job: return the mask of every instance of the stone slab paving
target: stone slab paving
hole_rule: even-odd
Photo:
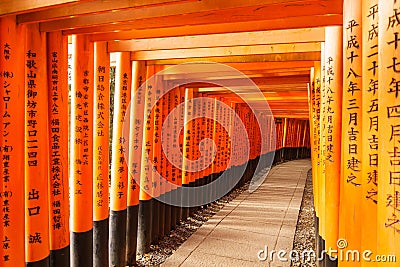
[[[308,171],[311,167],[311,162],[307,160],[297,160],[284,163],[273,167],[265,180],[256,191],[251,193],[246,191],[229,203],[203,225],[191,236],[166,260],[162,266],[183,266],[187,267],[196,266],[267,266],[271,267],[290,266],[290,262],[279,261],[275,253],[272,260],[260,261],[258,257],[259,251],[268,248],[268,252],[283,250],[289,253],[292,248],[304,188]],[[290,258],[286,255],[282,257]]]

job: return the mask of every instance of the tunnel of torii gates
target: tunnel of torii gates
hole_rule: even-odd
[[[340,260],[337,240],[345,241],[346,249],[370,250],[375,254],[400,256],[400,64],[399,59],[400,1],[392,0],[258,0],[242,1],[203,0],[199,1],[147,0],[128,1],[78,0],[0,1],[0,101],[1,215],[0,248],[1,266],[133,266],[138,254],[148,253],[150,246],[173,229],[201,206],[218,199],[221,190],[230,190],[251,180],[254,174],[274,163],[311,156],[318,250],[326,249],[332,258],[321,264],[345,266],[400,266],[400,263],[354,262]],[[201,186],[207,190],[189,190]]]

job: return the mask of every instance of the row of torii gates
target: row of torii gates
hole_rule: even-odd
[[[391,256],[399,255],[400,233],[400,99],[398,49],[400,22],[400,2],[395,0],[337,0],[179,1],[157,0],[80,1],[76,0],[28,1],[0,2],[0,99],[1,215],[1,266],[134,266],[137,254],[148,253],[150,246],[198,209],[251,180],[254,174],[274,163],[311,156],[315,207],[317,222],[317,249],[332,257],[318,264],[332,266],[400,266]],[[386,257],[386,262],[346,261],[340,251],[367,251]],[[110,67],[115,67],[115,77],[110,77]]]
[[[6,36],[10,57],[1,62],[9,76],[2,78],[5,86],[4,101],[3,154],[6,158],[3,198],[8,200],[7,209],[3,209],[4,237],[7,245],[3,247],[5,264],[25,261],[35,266],[63,266],[88,266],[105,266],[108,261],[111,266],[134,265],[137,253],[143,254],[149,252],[150,244],[171,231],[179,221],[185,220],[197,207],[220,198],[237,184],[241,185],[251,178],[259,161],[258,171],[274,159],[272,152],[278,151],[294,158],[305,157],[309,146],[309,126],[307,121],[293,118],[276,118],[258,113],[247,105],[212,92],[200,93],[197,88],[200,84],[190,83],[190,87],[170,85],[169,92],[162,75],[154,76],[161,68],[130,59],[130,53],[120,52],[115,54],[116,65],[113,109],[112,138],[110,142],[110,56],[105,43],[91,43],[82,35],[72,37],[72,88],[68,93],[68,39],[59,33],[44,34],[33,28],[27,27],[25,58],[21,57],[21,70],[12,57],[18,53],[11,50],[18,47],[15,24],[12,20],[2,19],[2,28],[11,35]],[[220,185],[214,185],[200,192],[183,192],[182,187],[200,186],[218,180]],[[192,167],[185,161],[201,158],[199,153],[205,153],[203,160],[207,166],[199,167],[200,161],[194,162]],[[205,145],[202,151],[199,142],[205,138],[213,140],[215,147]],[[23,88],[26,94],[20,94],[7,88]],[[12,162],[25,164],[25,169],[15,168]],[[234,120],[237,115],[245,132],[233,134],[244,130]],[[18,115],[26,121],[11,120]],[[25,259],[20,256],[25,244]],[[169,120],[165,117],[177,109]],[[284,154],[280,154],[275,160],[280,161]],[[111,162],[108,156],[111,149]],[[15,176],[22,179],[10,179]]]

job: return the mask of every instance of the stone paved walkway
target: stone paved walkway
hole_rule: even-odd
[[[268,248],[269,252],[274,251],[285,250],[289,253],[292,248],[296,228],[297,220],[308,170],[312,167],[309,160],[297,160],[281,164],[272,168],[262,185],[252,193],[246,191],[229,203],[202,226],[180,246],[178,250],[164,262],[163,266],[199,267],[204,266],[210,267],[217,266],[269,266],[273,267],[284,266],[290,266],[290,262],[282,262],[277,259],[277,254],[272,255],[274,259],[271,263],[268,259],[262,262],[258,258],[259,251]],[[290,258],[286,255],[282,257]],[[261,257],[265,256],[262,252]]]

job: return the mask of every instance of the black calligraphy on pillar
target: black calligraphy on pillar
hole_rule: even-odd
[[[153,87],[151,84],[147,84],[146,93],[145,120],[146,121],[145,126],[144,133],[145,135],[143,139],[145,142],[143,145],[145,153],[141,156],[144,157],[144,175],[143,183],[143,187],[141,186],[149,195],[150,190],[152,173],[150,164],[152,155],[152,149],[153,147],[152,140],[149,135],[150,135],[152,127],[152,111],[153,97],[154,99],[153,92]]]
[[[334,158],[333,156],[336,150],[333,140],[334,122],[335,111],[334,107],[335,103],[335,90],[332,89],[332,84],[335,79],[335,73],[334,69],[335,59],[329,56],[325,63],[326,67],[325,66],[326,71],[325,76],[326,76],[325,83],[325,91],[326,121],[325,120],[326,128],[326,137],[325,141],[326,145],[325,150],[325,160],[327,161],[334,162]]]
[[[50,151],[51,171],[50,178],[51,176],[50,187],[51,193],[53,197],[53,201],[51,205],[52,215],[52,230],[61,230],[63,226],[62,216],[61,212],[62,206],[63,191],[59,189],[62,185],[62,179],[64,179],[61,168],[62,168],[62,163],[60,147],[65,144],[60,144],[61,135],[60,130],[60,123],[66,123],[59,120],[59,106],[62,105],[59,94],[59,74],[58,53],[54,51],[51,54],[51,85],[49,85],[51,89],[49,97],[51,105],[50,110],[51,117],[50,124]]]
[[[361,47],[359,39],[362,37],[357,34],[358,33],[357,29],[361,27],[359,22],[353,19],[347,22],[346,35],[347,45],[345,46],[345,50],[348,68],[344,70],[345,72],[345,78],[344,99],[343,106],[348,110],[344,114],[343,121],[348,123],[347,129],[351,129],[347,133],[347,147],[343,148],[347,150],[345,154],[345,162],[347,162],[346,183],[356,186],[361,186],[361,179],[358,177],[361,170],[361,149],[359,146],[359,141],[361,141],[360,131],[358,129],[361,125],[360,115],[361,109],[361,86],[360,81],[361,75],[360,70],[357,69],[355,59],[360,60]]]
[[[154,127],[153,138],[154,146],[157,147],[160,141],[160,127],[162,104],[162,100],[160,99],[161,93],[161,91],[158,86],[157,87],[154,91],[154,96],[155,106],[153,110],[154,114]],[[152,186],[153,190],[161,186],[162,182],[162,179],[159,179],[155,177],[153,173],[160,172],[160,160],[158,151],[156,151],[153,147],[152,168],[152,177],[154,177],[154,180],[152,182]]]
[[[27,145],[26,149],[27,153],[27,162],[29,168],[34,168],[38,166],[38,158],[40,151],[38,140],[41,129],[37,125],[38,102],[40,90],[37,85],[37,51],[28,50],[26,53],[26,83],[27,87],[26,96],[26,139]],[[39,215],[41,207],[39,206],[37,201],[40,197],[40,191],[33,188],[31,188],[27,196],[28,201],[26,207],[28,216],[31,217]],[[30,244],[41,243],[41,233],[38,232],[33,235],[30,235],[29,242]]]
[[[76,89],[76,94],[75,96],[77,99],[75,107],[77,113],[75,119],[77,123],[74,130],[77,137],[74,141],[76,145],[83,147],[83,153],[77,158],[75,162],[76,166],[76,172],[75,174],[77,178],[75,182],[75,190],[74,194],[79,195],[83,194],[82,189],[83,184],[82,183],[84,177],[81,168],[85,166],[89,165],[89,156],[92,151],[90,151],[89,144],[90,135],[89,116],[90,112],[89,97],[90,73],[88,69],[83,71],[82,87]]]
[[[185,176],[188,177],[189,175],[188,168],[189,170],[188,161],[185,159],[188,159],[191,152],[192,138],[192,131],[191,124],[189,124],[191,118],[193,113],[193,102],[192,98],[186,99],[187,103],[187,108],[185,112],[187,116],[187,120],[185,122],[187,127],[186,128],[186,133],[184,143],[185,141],[185,144],[184,159],[185,157],[183,169],[184,167]],[[190,89],[185,89],[188,90]]]
[[[378,112],[379,108],[378,103],[378,71],[378,30],[377,32],[378,24],[378,5],[376,4],[369,7],[369,11],[366,18],[366,25],[370,25],[368,29],[368,36],[366,44],[366,61],[369,80],[368,89],[365,93],[366,99],[368,101],[363,101],[369,106],[365,107],[367,111],[364,115],[368,117],[369,125],[367,135],[369,146],[365,148],[368,153],[369,163],[368,176],[367,182],[365,186],[367,187],[367,193],[366,198],[376,204],[377,204],[378,189],[377,185],[378,181]]]
[[[27,121],[27,137],[26,137],[28,145],[27,147],[28,165],[30,167],[36,167],[38,163],[37,157],[39,150],[37,136],[38,136],[37,121],[37,100],[39,92],[36,82],[37,76],[36,56],[36,52],[30,50],[26,53],[27,79],[27,100],[26,107],[27,115],[26,113]]]
[[[140,154],[141,145],[143,128],[142,124],[143,118],[141,118],[137,115],[135,115],[134,126],[134,130],[133,128],[134,133],[133,146],[130,147],[133,148],[135,154]],[[134,155],[131,165],[131,183],[130,181],[131,186],[130,190],[136,190],[137,188],[136,181],[140,181],[137,177],[140,173],[140,157],[135,157]],[[136,109],[136,113],[142,114],[139,111],[139,109],[143,109],[143,87],[141,86],[143,82],[143,77],[139,75],[138,82],[138,87],[135,93],[135,107],[130,107]]]
[[[320,157],[321,159],[320,150],[320,146],[321,142],[320,137],[321,132],[320,128],[321,112],[321,84],[320,73],[316,73],[317,77],[315,80],[315,103],[313,107],[314,121],[314,132],[313,130],[314,138],[314,147],[315,153],[317,156],[317,166],[320,166]]]
[[[0,77],[2,77],[2,107],[5,109],[1,111],[2,118],[1,133],[0,156],[1,154],[2,183],[3,185],[0,192],[0,197],[2,205],[2,226],[4,229],[10,227],[12,224],[12,219],[10,213],[10,203],[13,193],[9,185],[12,178],[10,167],[10,163],[13,159],[12,154],[13,149],[12,140],[12,134],[11,130],[13,123],[13,114],[11,110],[12,97],[12,91],[16,89],[13,83],[14,77],[14,73],[3,66],[0,66]],[[10,255],[9,253],[10,245],[13,241],[11,237],[6,234],[3,237],[3,261],[5,262],[10,260]],[[9,62],[12,54],[12,49],[11,45],[7,43],[1,44],[2,52],[0,56],[2,56],[6,62]]]
[[[385,176],[388,177],[390,192],[386,197],[386,207],[391,208],[390,213],[391,215],[386,218],[385,227],[391,227],[400,234],[400,170],[400,120],[400,105],[397,104],[399,97],[400,87],[399,89],[400,80],[399,82],[400,63],[398,58],[394,56],[391,61],[387,62],[386,70],[390,73],[389,79],[387,79],[387,84],[384,85],[384,92],[381,92],[384,97],[388,99],[392,103],[384,107],[387,115],[387,120],[390,126],[388,130],[389,134],[379,138],[387,138],[390,149],[387,151],[381,151],[388,154],[389,167]],[[385,34],[386,38],[386,42],[382,43],[391,51],[394,51],[392,55],[398,55],[399,44],[400,40],[399,36],[400,24],[400,5],[394,1],[393,13],[387,17],[387,25]]]
[[[108,131],[108,125],[106,125],[105,116],[109,116],[107,110],[109,108],[107,104],[109,100],[105,99],[104,91],[109,89],[105,87],[105,82],[106,66],[100,65],[97,68],[97,77],[96,96],[96,100],[97,106],[95,107],[96,111],[96,118],[95,133],[98,138],[104,138],[105,134],[105,131]],[[106,164],[106,168],[108,169],[108,162],[104,162],[106,161],[108,152],[103,146],[103,142],[99,142],[95,150],[95,155],[96,165],[98,169],[97,175],[95,178],[96,185],[94,199],[95,197],[95,205],[99,208],[107,204],[102,202],[104,202],[103,187],[104,180],[108,180],[108,177],[103,177],[102,169],[104,168],[103,164]]]
[[[171,146],[173,153],[172,157],[173,155],[174,162],[178,162],[178,156],[176,152],[178,149],[179,144],[178,127],[179,123],[179,119],[176,115],[173,118],[173,123],[172,127],[173,131]],[[178,178],[177,168],[174,166],[172,166],[171,173],[171,178],[172,182],[176,182]],[[172,101],[172,105],[170,109],[172,109],[178,106],[180,102],[180,100],[178,94],[174,94]],[[175,91],[179,91],[179,88],[176,88]]]
[[[118,168],[118,179],[119,177],[118,186],[118,191],[117,195],[120,200],[125,194],[125,186],[123,177],[126,173],[125,158],[124,156],[126,151],[125,150],[127,140],[122,136],[120,136],[118,140],[118,150],[114,152],[118,153],[119,157]],[[121,118],[120,123],[124,123],[128,102],[128,75],[127,73],[123,73],[121,90],[120,93],[121,101],[120,106]]]

